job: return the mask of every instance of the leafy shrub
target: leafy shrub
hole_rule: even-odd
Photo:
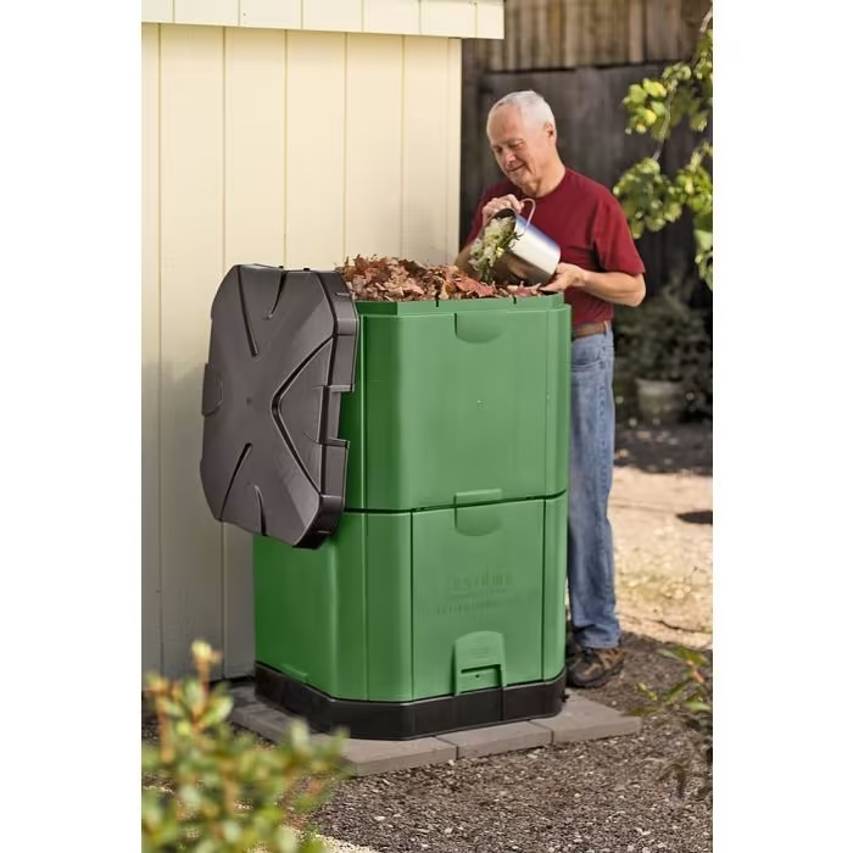
[[[663,713],[674,716],[690,734],[691,752],[667,764],[659,778],[659,782],[673,776],[676,781],[678,796],[684,797],[690,777],[701,779],[701,784],[695,793],[696,799],[703,799],[711,796],[713,724],[711,675],[708,658],[702,652],[679,646],[672,649],[662,649],[658,653],[682,663],[683,670],[676,684],[661,694],[641,683],[636,686],[646,699],[646,703],[632,710],[632,714],[639,716],[649,716]],[[696,770],[697,758],[700,766]]]
[[[680,382],[684,390],[688,412],[699,415],[709,415],[711,411],[712,383],[712,341],[705,327],[705,319],[703,313],[688,306],[675,286],[669,285],[637,307],[622,311],[618,311],[614,329],[617,335],[616,350],[624,367],[631,375],[644,379]]]
[[[310,741],[307,727],[300,720],[291,725],[278,747],[266,748],[250,733],[236,734],[226,720],[233,704],[224,682],[209,689],[210,669],[221,657],[205,643],[198,641],[191,647],[198,675],[175,683],[155,674],[147,677],[147,697],[158,719],[159,744],[143,744],[142,851],[193,851],[197,853],[232,853],[257,849],[287,853],[325,853],[322,840],[302,829],[308,814],[322,802],[341,773],[342,733],[319,746]]]
[[[663,70],[661,77],[631,84],[622,103],[628,114],[626,133],[650,134],[657,143],[654,153],[631,166],[621,177],[614,188],[629,221],[633,236],[638,239],[645,230],[657,231],[680,218],[686,207],[692,214],[697,267],[700,276],[711,288],[713,271],[713,190],[711,174],[706,165],[712,158],[712,147],[705,138],[698,142],[687,162],[670,177],[661,170],[660,161],[664,143],[682,120],[687,119],[690,130],[699,135],[706,131],[711,114],[713,96],[712,13],[709,11],[701,27],[696,50],[690,62],[676,62]]]

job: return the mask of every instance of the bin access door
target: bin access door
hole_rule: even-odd
[[[345,500],[347,443],[338,437],[340,395],[353,389],[358,319],[353,302],[342,276],[335,272],[295,271],[260,265],[233,266],[219,287],[212,306],[209,358],[204,371],[202,410],[204,417],[203,449],[200,470],[205,497],[214,516],[251,532],[273,537],[295,546],[315,548],[335,531]]]

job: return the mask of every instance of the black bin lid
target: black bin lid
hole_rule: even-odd
[[[251,532],[273,537],[298,547],[315,548],[334,532],[344,505],[348,444],[338,437],[340,394],[353,389],[358,317],[346,284],[337,272],[294,270],[258,265],[233,266],[220,285],[212,305],[210,348],[204,375],[202,410],[204,417],[203,449],[200,470],[205,497],[214,516]]]

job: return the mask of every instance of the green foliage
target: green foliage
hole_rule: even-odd
[[[632,83],[622,103],[628,113],[626,133],[647,133],[659,143],[654,153],[631,166],[621,177],[614,188],[614,194],[619,198],[630,224],[633,236],[638,239],[646,230],[657,231],[680,218],[686,207],[692,212],[696,252],[695,259],[700,276],[711,288],[713,269],[712,208],[712,178],[704,164],[712,158],[712,146],[705,140],[698,143],[686,164],[671,177],[662,172],[659,161],[664,142],[682,121],[687,120],[691,131],[701,134],[706,130],[712,109],[713,89],[712,33],[710,12],[691,61],[674,63],[666,68],[659,79],[644,78],[641,84]]]
[[[193,851],[197,853],[235,853],[254,849],[290,853],[324,853],[326,848],[319,838],[302,829],[308,814],[322,802],[341,773],[340,753],[343,737],[340,733],[319,747],[310,741],[307,727],[300,720],[292,725],[277,748],[266,748],[248,733],[236,734],[226,720],[233,704],[223,683],[209,689],[209,669],[221,658],[205,643],[196,641],[192,649],[198,676],[175,683],[155,674],[147,677],[147,696],[158,718],[159,744],[143,744],[142,851]]]
[[[644,704],[629,712],[638,716],[649,716],[663,714],[675,717],[690,735],[691,752],[668,763],[661,774],[659,780],[675,777],[678,795],[684,797],[689,778],[698,778],[701,783],[695,795],[698,800],[711,796],[713,726],[712,693],[710,668],[707,656],[701,652],[680,646],[671,649],[660,650],[659,654],[678,661],[682,666],[682,671],[676,683],[663,692],[655,691],[641,683],[636,686],[646,700]],[[696,770],[697,757],[700,765]]]
[[[710,414],[712,390],[712,346],[702,313],[689,307],[681,294],[681,285],[669,284],[653,297],[646,300],[638,307],[625,310],[617,309],[617,321],[614,325],[617,335],[616,350],[622,363],[629,368],[632,376],[647,379],[680,382],[684,390],[688,412],[703,415]]]
[[[515,225],[514,217],[495,216],[486,225],[473,243],[469,257],[469,263],[480,281],[489,284],[495,281],[495,267],[500,259],[516,240]]]

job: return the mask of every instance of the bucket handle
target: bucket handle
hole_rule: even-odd
[[[520,231],[519,237],[523,236],[527,229],[531,225],[531,221],[535,212],[536,206],[536,201],[532,198],[526,197],[520,201],[522,212],[525,203],[529,202],[531,206],[530,213],[525,222],[523,230]]]

